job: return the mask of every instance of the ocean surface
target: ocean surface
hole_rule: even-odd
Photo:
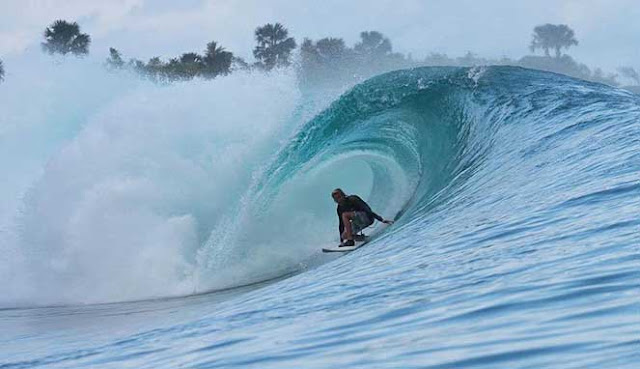
[[[0,184],[0,369],[23,368],[640,368],[640,97],[615,88],[549,73],[511,67],[423,68],[390,72],[334,94],[298,90],[294,75],[233,75],[222,79],[161,86],[76,65],[39,67],[56,78],[18,77],[0,86],[0,166],[7,179]],[[320,248],[337,243],[337,219],[330,193],[336,186],[361,196],[382,216],[396,220],[392,226],[376,226],[366,247],[345,255],[323,254]]]

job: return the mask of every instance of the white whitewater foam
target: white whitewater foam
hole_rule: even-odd
[[[113,76],[89,62],[71,61],[54,66],[44,62],[35,66],[24,66],[21,71],[26,77],[6,84],[5,89],[33,94],[34,98],[20,102],[8,98],[10,106],[1,105],[5,160],[1,162],[3,171],[16,180],[2,185],[2,194],[7,200],[0,217],[0,251],[5,257],[0,264],[0,277],[6,278],[0,289],[0,304],[32,303],[36,304],[116,301],[192,293],[196,252],[225,212],[238,205],[235,201],[250,183],[252,172],[272,154],[281,140],[289,135],[291,115],[299,101],[299,94],[293,73],[252,74],[240,73],[210,81],[195,81],[159,87],[131,76]]]

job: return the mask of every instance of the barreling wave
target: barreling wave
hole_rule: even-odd
[[[236,232],[228,233],[228,225],[214,234],[205,250],[214,251],[208,258],[243,263],[256,257],[251,251],[268,250],[276,259],[258,253],[265,264],[251,269],[264,271],[292,255],[301,255],[300,249],[307,247],[309,252],[334,231],[327,219],[332,217],[328,195],[332,188],[344,185],[362,191],[375,208],[388,216],[395,216],[398,222],[386,235],[400,238],[407,237],[430,215],[430,210],[442,205],[453,211],[454,204],[464,204],[470,190],[478,184],[509,177],[516,170],[530,165],[542,142],[557,140],[551,132],[558,129],[562,132],[581,131],[594,118],[602,124],[623,116],[626,124],[637,123],[637,98],[626,92],[553,74],[511,67],[480,67],[476,68],[421,68],[392,72],[376,77],[356,86],[307,123],[278,153],[274,160],[259,172],[244,199],[245,206],[233,216],[240,220]],[[288,259],[289,268],[296,263]]]
[[[295,272],[325,261],[317,251],[336,238],[336,221],[329,193],[335,186],[362,195],[379,212],[398,221],[393,227],[379,230],[379,241],[390,244],[418,236],[426,221],[443,212],[512,212],[504,216],[525,217],[525,208],[498,208],[500,196],[518,197],[527,204],[543,203],[545,177],[528,184],[521,177],[545,172],[541,169],[556,165],[555,172],[562,173],[570,164],[562,161],[567,149],[563,140],[609,127],[614,121],[620,131],[637,129],[640,113],[638,98],[620,90],[553,74],[511,67],[445,68],[430,67],[390,72],[357,85],[291,134],[285,130],[242,150],[257,150],[250,161],[231,162],[223,173],[207,167],[185,145],[199,147],[218,144],[200,125],[188,124],[181,126],[187,132],[166,145],[156,145],[159,150],[172,150],[177,144],[185,153],[166,162],[159,160],[150,163],[124,156],[97,165],[105,165],[95,176],[87,175],[75,194],[59,190],[55,195],[69,198],[71,208],[55,223],[45,233],[35,230],[36,224],[54,213],[42,211],[49,185],[64,185],[70,179],[50,166],[31,194],[21,246],[27,248],[53,241],[60,250],[69,250],[67,235],[80,230],[68,227],[93,227],[86,222],[106,222],[105,218],[77,218],[95,213],[90,208],[104,202],[103,193],[124,192],[146,206],[135,231],[141,235],[187,233],[191,236],[169,238],[176,244],[163,257],[179,259],[179,266],[150,255],[128,262],[126,268],[171,270],[159,273],[143,285],[154,284],[149,296],[140,289],[125,297],[111,292],[120,283],[136,283],[149,276],[125,274],[134,280],[102,283],[114,270],[94,275],[89,262],[70,251],[60,257],[54,269],[65,270],[55,283],[73,289],[77,279],[84,280],[82,289],[101,284],[105,291],[95,293],[95,300],[129,299],[201,292],[255,282]],[[168,202],[145,193],[145,189],[181,186],[157,173],[172,170],[181,159],[189,166],[195,162],[197,170],[182,170],[183,180],[195,183],[180,190],[201,192]],[[60,165],[83,161],[73,153],[83,152],[100,139],[89,135],[91,126],[54,162]],[[118,252],[133,249],[148,239],[114,237]],[[109,171],[123,167],[130,169],[128,181],[113,181]],[[227,184],[211,191],[199,180],[211,180],[218,176],[235,178],[215,178]],[[131,224],[112,223],[111,234],[119,234]],[[583,147],[574,147],[574,155],[588,155]],[[81,234],[79,247],[93,248]],[[123,145],[136,145],[136,141],[118,141]],[[229,150],[215,155],[235,155]],[[134,173],[132,167],[151,174]],[[77,264],[71,273],[65,266]],[[628,139],[638,141],[637,132]],[[572,186],[570,178],[561,186]],[[302,119],[302,113],[288,120]]]

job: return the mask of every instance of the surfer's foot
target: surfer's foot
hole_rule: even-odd
[[[346,240],[348,241],[344,241],[340,246],[354,246],[355,244],[354,240]]]

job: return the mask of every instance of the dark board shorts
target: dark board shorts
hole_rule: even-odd
[[[352,230],[354,234],[361,232],[365,228],[373,224],[373,221],[366,212],[360,211],[355,211],[354,216],[351,221],[352,225]]]

